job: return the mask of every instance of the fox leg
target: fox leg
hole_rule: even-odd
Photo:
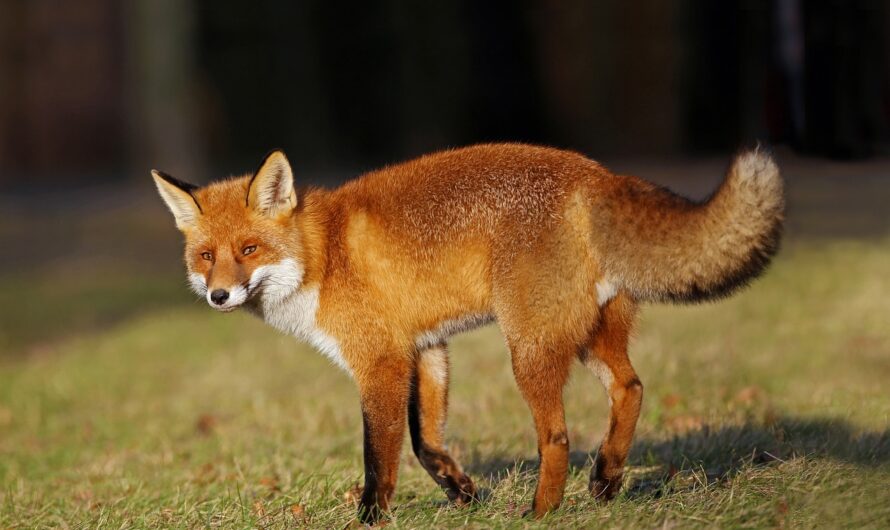
[[[565,420],[562,393],[568,377],[575,349],[571,347],[559,348],[543,348],[537,344],[509,341],[510,345],[513,369],[518,386],[530,409],[535,423],[540,461],[539,481],[536,489],[532,510],[535,516],[539,517],[558,507],[562,501],[568,468],[569,443]]]
[[[413,451],[424,468],[438,485],[445,490],[450,500],[461,505],[471,502],[476,496],[476,490],[472,481],[446,451],[443,441],[443,434],[447,413],[449,375],[448,358],[446,347],[443,343],[419,352],[416,370],[408,407],[408,421]]]
[[[389,511],[390,503],[396,484],[401,447],[404,436],[404,426],[410,387],[412,369],[410,359],[402,356],[380,358],[370,369],[357,377],[360,392],[364,432],[364,457],[365,481],[359,508],[359,517],[362,522],[373,523],[385,512]]]
[[[599,449],[590,477],[589,489],[592,495],[603,500],[611,500],[616,496],[622,485],[624,467],[634,433],[642,402],[643,387],[627,356],[628,339],[636,309],[634,302],[624,294],[613,299],[602,309],[599,324],[587,346],[580,354],[582,362],[597,375],[608,393],[610,405],[610,419],[608,431]]]

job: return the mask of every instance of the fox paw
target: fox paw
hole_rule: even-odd
[[[477,491],[473,481],[465,474],[451,479],[448,489],[446,490],[449,500],[458,506],[464,506],[472,503],[478,501]]]
[[[598,477],[592,478],[589,484],[589,492],[595,499],[606,502],[614,499],[620,491],[623,480],[623,475],[619,475],[611,479],[607,479],[602,477]]]

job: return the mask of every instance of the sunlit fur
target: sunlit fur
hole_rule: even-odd
[[[639,179],[626,177],[610,180],[597,200],[601,215],[595,215],[594,244],[600,251],[602,266],[613,274],[638,300],[659,301],[698,301],[721,297],[731,293],[761,272],[777,249],[781,232],[784,206],[781,180],[777,166],[763,151],[749,151],[738,156],[731,165],[724,182],[710,199],[699,205]]]
[[[360,508],[363,520],[371,521],[390,508],[407,414],[413,447],[424,468],[456,503],[475,500],[475,487],[441,443],[447,404],[447,336],[496,319],[511,351],[513,372],[534,417],[541,461],[540,477],[532,512],[540,516],[560,504],[568,465],[569,443],[561,395],[574,358],[584,361],[606,385],[611,404],[610,428],[599,451],[590,484],[591,493],[601,499],[613,498],[619,489],[642,398],[642,386],[627,357],[627,340],[639,301],[702,301],[727,295],[762,271],[777,248],[783,212],[782,184],[776,165],[764,151],[749,151],[735,158],[722,185],[707,202],[692,202],[635,177],[615,175],[597,163],[576,153],[526,145],[496,144],[444,151],[369,173],[331,191],[293,187],[291,166],[281,151],[270,154],[257,172],[197,189],[158,172],[154,179],[185,237],[185,258],[191,285],[201,296],[218,288],[243,288],[244,306],[280,330],[313,344],[354,377],[361,397],[365,437],[365,485]]]

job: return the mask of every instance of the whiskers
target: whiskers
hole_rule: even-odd
[[[247,289],[249,296],[259,294],[280,300],[286,297],[299,288],[303,275],[303,269],[292,259],[286,259],[279,263],[260,267],[254,271],[248,284]]]

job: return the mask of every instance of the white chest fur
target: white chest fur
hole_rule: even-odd
[[[251,278],[251,289],[262,284],[262,290],[256,309],[265,322],[279,330],[309,343],[347,372],[352,373],[343,356],[337,341],[318,327],[316,317],[319,307],[319,290],[317,286],[307,287],[301,286],[302,270],[293,260],[285,260],[279,264],[261,267],[255,271]]]

